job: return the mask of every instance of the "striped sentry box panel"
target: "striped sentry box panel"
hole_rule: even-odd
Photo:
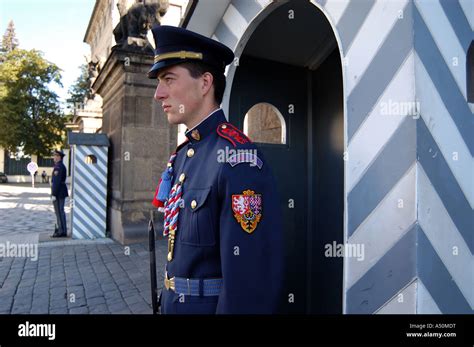
[[[345,215],[344,238],[347,243],[365,244],[365,261],[347,257],[344,262],[344,313],[471,313],[474,306],[474,212],[474,129],[473,104],[466,101],[466,53],[473,39],[474,7],[472,0],[312,0],[313,5],[327,17],[337,41],[343,65],[345,146],[349,159],[345,163]],[[232,0],[211,36],[234,49],[237,56],[241,53],[251,32],[278,4],[268,0]],[[407,103],[411,113],[382,117],[383,106],[392,103]],[[232,66],[227,72],[232,79]]]
[[[73,199],[74,203],[72,217],[72,235],[74,239],[93,239],[105,237],[106,230],[107,178],[107,154],[108,148],[104,146],[76,145],[73,148],[74,161],[73,186]],[[96,159],[94,163],[91,156]]]

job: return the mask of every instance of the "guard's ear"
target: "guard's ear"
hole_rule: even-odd
[[[203,96],[206,95],[210,91],[213,84],[213,75],[209,72],[203,72],[205,73],[201,76],[202,80],[202,88],[201,86]]]

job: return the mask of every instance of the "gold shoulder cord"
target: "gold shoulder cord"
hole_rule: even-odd
[[[173,252],[174,248],[175,238],[176,233],[174,232],[177,230],[173,229],[171,229],[169,230],[168,241],[168,253],[167,257],[168,261],[172,261],[173,257]]]

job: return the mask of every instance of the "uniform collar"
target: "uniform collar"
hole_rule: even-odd
[[[227,122],[223,112],[221,108],[219,108],[212,112],[197,125],[191,129],[186,131],[185,135],[191,143],[197,143],[203,140],[206,136],[215,131],[218,125],[223,122]]]

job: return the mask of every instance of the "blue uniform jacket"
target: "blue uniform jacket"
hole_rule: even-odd
[[[67,187],[65,183],[66,179],[66,167],[61,160],[54,165],[52,177],[52,183],[51,194],[58,198],[64,198],[68,196],[68,192]]]
[[[227,122],[223,110],[219,109],[186,134],[187,141],[179,146],[174,164],[173,185],[184,174],[182,202],[179,215],[173,259],[167,262],[168,277],[199,279],[222,278],[223,282],[219,296],[182,296],[169,289],[162,288],[162,313],[182,313],[267,314],[276,312],[283,278],[283,258],[281,216],[279,201],[273,176],[262,155],[246,136]],[[252,222],[247,224],[245,217],[251,217]]]

